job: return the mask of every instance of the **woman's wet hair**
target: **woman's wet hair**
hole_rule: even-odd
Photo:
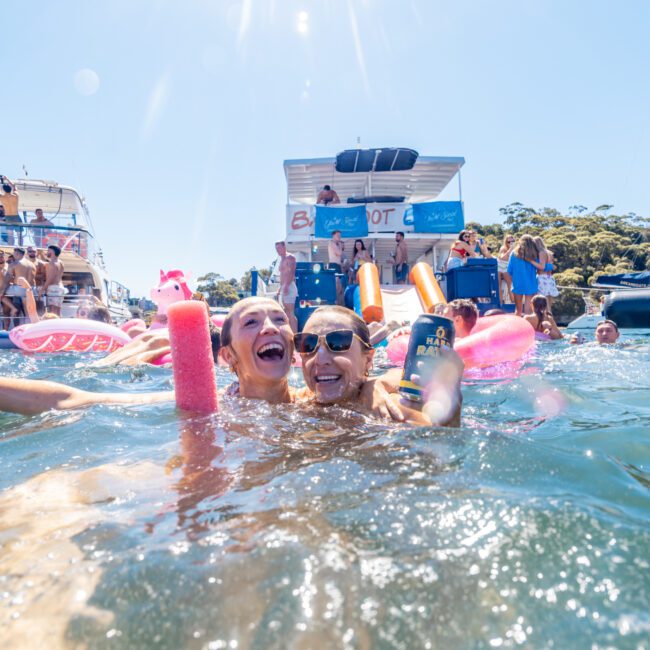
[[[221,346],[221,330],[210,322],[210,331],[211,345],[214,364],[218,363],[218,357]]]
[[[533,240],[537,248],[538,252],[547,251],[547,249],[542,237],[538,236],[534,236]]]
[[[108,308],[102,305],[92,305],[88,310],[87,317],[89,320],[93,320],[110,324],[112,324],[112,319]]]
[[[336,305],[328,305],[317,308],[308,319],[309,320],[313,317],[320,314],[325,315],[334,315],[339,316],[347,320],[352,331],[366,344],[370,347],[370,335],[368,327],[364,320],[353,311],[344,307]]]
[[[538,324],[536,329],[540,331],[542,330],[542,323],[548,316],[548,301],[546,297],[542,294],[538,294],[532,297],[531,306],[535,315],[538,319]]]

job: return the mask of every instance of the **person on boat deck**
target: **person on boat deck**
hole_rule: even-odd
[[[537,269],[543,269],[544,265],[540,264],[538,259],[539,253],[532,236],[528,235],[522,235],[516,245],[508,263],[508,272],[512,277],[512,292],[515,300],[516,312],[518,316],[531,313],[531,298],[538,293]]]
[[[19,215],[19,195],[14,184],[5,176],[0,175],[0,180],[2,191],[0,195],[0,221],[7,223],[22,224],[22,220]],[[21,233],[19,229],[7,227],[3,231],[2,236],[2,240],[11,246],[15,243],[20,243]]]
[[[512,278],[508,272],[508,264],[510,256],[513,251],[516,240],[514,235],[506,234],[502,244],[497,255],[498,275],[500,296],[502,297],[502,301],[513,303],[514,299],[511,289],[512,285]],[[503,290],[502,292],[503,282],[506,286],[506,300],[503,300]]]
[[[550,313],[547,299],[544,295],[538,294],[531,299],[532,314],[524,315],[524,319],[528,321],[534,328],[538,338],[546,338],[550,340],[558,340],[563,338],[563,335],[557,326],[551,313]]]
[[[317,204],[323,205],[336,204],[340,204],[340,199],[337,193],[332,189],[330,185],[324,185],[323,189],[318,193],[317,200]]]
[[[409,267],[408,262],[408,249],[403,232],[397,231],[395,234],[396,247],[394,253],[392,253],[391,258],[389,262],[394,265],[394,278],[396,284],[407,284],[408,282]]]
[[[468,336],[478,320],[479,314],[478,309],[474,303],[468,299],[455,299],[444,306],[441,315],[453,321],[455,329],[455,335],[456,339],[462,338]]]
[[[366,248],[362,239],[356,239],[354,243],[354,247],[351,265],[349,272],[349,282],[354,283],[356,279],[356,274],[361,265],[372,260],[369,252]]]
[[[64,267],[59,258],[62,249],[55,245],[49,245],[47,251],[48,263],[46,266],[46,280],[39,295],[47,297],[47,305],[48,311],[60,316],[64,297],[66,291],[62,282]]]
[[[598,322],[595,332],[595,342],[600,345],[612,345],[617,343],[620,336],[620,332],[617,325],[614,321],[607,319]],[[571,338],[569,342],[572,344],[581,344],[585,342],[584,337],[579,333],[575,333]]]
[[[42,313],[44,305],[43,301],[40,298],[40,290],[44,284],[46,279],[46,263],[38,254],[37,250],[32,246],[27,246],[27,256],[30,262],[34,264],[36,269],[34,283],[34,294],[38,297],[37,310]]]
[[[538,270],[538,285],[539,293],[547,297],[549,312],[552,307],[553,298],[559,296],[559,291],[557,288],[555,280],[552,275],[554,267],[554,257],[552,251],[548,250],[542,238],[537,235],[534,240],[539,252],[539,262],[544,265],[544,268]]]
[[[331,232],[331,238],[328,244],[328,260],[329,264],[336,264],[340,267],[342,263],[342,259],[344,248],[341,239],[341,233],[338,229]]]
[[[41,248],[46,239],[43,228],[48,226],[52,228],[53,223],[44,217],[43,210],[39,208],[35,210],[35,218],[30,221],[30,225],[37,226],[39,227],[32,230],[34,242],[37,247]]]
[[[470,247],[474,249],[475,255],[478,257],[491,258],[492,256],[491,252],[485,243],[484,239],[478,237],[478,233],[473,230],[469,231],[470,236],[469,243]]]
[[[468,257],[475,257],[476,253],[474,249],[470,244],[470,231],[466,230],[462,230],[459,234],[458,239],[452,244],[447,262],[447,270],[458,268],[463,265]]]
[[[338,273],[343,272],[344,252],[344,244],[341,240],[341,233],[338,229],[331,232],[331,238],[328,243],[328,261],[330,265],[333,265],[334,270]],[[337,296],[336,300],[338,304],[342,304],[344,296],[343,291],[343,287],[339,277],[336,277],[336,292]]]
[[[289,319],[290,325],[294,332],[298,330],[297,321],[295,314],[295,302],[298,296],[298,290],[295,282],[296,262],[295,257],[286,251],[286,244],[283,240],[275,243],[276,251],[281,259],[279,270],[280,278],[280,287],[277,296]]]
[[[4,293],[5,298],[24,298],[26,294],[26,289],[18,283],[19,278],[24,278],[30,287],[34,286],[36,267],[32,262],[25,258],[25,248],[15,247],[13,253],[14,262],[4,280],[4,286],[0,289],[0,293]],[[11,315],[15,317],[20,313],[24,315],[24,306],[21,299],[21,308],[17,309],[10,299],[9,301],[12,305]]]

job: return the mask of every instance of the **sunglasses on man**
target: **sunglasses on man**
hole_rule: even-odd
[[[296,349],[300,354],[307,355],[315,354],[323,339],[330,352],[337,353],[348,351],[351,347],[353,339],[357,338],[364,347],[371,349],[370,345],[350,329],[333,330],[324,335],[312,333],[301,332],[294,335],[294,344]]]

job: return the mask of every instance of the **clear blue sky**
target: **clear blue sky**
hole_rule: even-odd
[[[613,203],[616,211],[650,215],[650,139],[647,132],[650,113],[650,2],[552,1],[319,0],[171,0],[42,1],[17,5],[7,13],[0,46],[3,74],[1,172],[15,178],[25,163],[31,176],[74,185],[85,194],[110,272],[139,295],[156,283],[159,268],[179,267],[196,277],[211,270],[236,278],[252,265],[265,266],[274,258],[273,242],[284,235],[285,188],[282,161],[287,158],[330,156],[361,141],[363,146],[408,146],[428,155],[464,156],[463,187],[467,219],[488,223],[499,219],[498,208],[516,200],[538,208]]]

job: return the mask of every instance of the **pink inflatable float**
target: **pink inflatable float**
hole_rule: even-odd
[[[112,352],[130,341],[130,337],[120,329],[112,325],[94,320],[62,318],[42,321],[35,323],[18,326],[9,332],[9,338],[17,347],[24,351],[49,353],[54,352]]]
[[[456,341],[454,348],[464,362],[467,370],[485,368],[520,361],[535,343],[535,333],[533,327],[522,318],[512,315],[497,315],[479,318],[470,335]],[[390,361],[399,366],[403,365],[408,348],[410,333],[406,328],[392,334],[387,347],[387,355]]]

